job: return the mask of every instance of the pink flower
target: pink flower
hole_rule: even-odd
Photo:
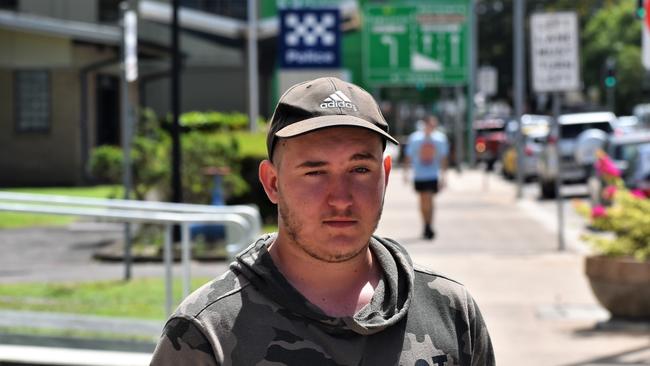
[[[605,217],[607,214],[606,209],[604,206],[600,205],[597,205],[592,208],[591,216],[595,219],[596,218]]]
[[[595,165],[596,169],[601,175],[605,176],[620,177],[621,173],[618,167],[614,163],[607,155],[603,155],[597,160]]]
[[[604,199],[608,200],[612,199],[615,194],[617,190],[617,187],[613,185],[608,185],[603,191],[602,195]]]
[[[632,196],[633,196],[640,199],[645,199],[646,197],[645,193],[641,190],[639,189],[635,189],[631,191]]]

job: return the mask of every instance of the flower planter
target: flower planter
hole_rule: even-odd
[[[629,258],[618,258],[602,256],[587,256],[585,263],[585,270],[594,294],[598,301],[615,317],[646,319],[650,319],[650,261],[639,262]]]

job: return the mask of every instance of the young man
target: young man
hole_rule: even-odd
[[[446,136],[442,132],[437,131],[438,121],[435,116],[430,115],[423,122],[423,128],[412,133],[409,137],[405,151],[407,172],[410,163],[413,167],[413,180],[415,189],[418,194],[420,212],[424,226],[423,237],[430,240],[435,238],[434,222],[435,196],[445,185],[449,147]]]
[[[385,191],[391,167],[390,157],[382,157],[386,141],[397,142],[388,133],[388,126],[371,95],[358,87],[335,78],[321,78],[292,86],[281,98],[272,118],[267,140],[269,158],[260,165],[259,176],[269,199],[279,206],[278,233],[265,235],[237,256],[226,273],[196,291],[183,302],[167,323],[152,359],[152,365],[371,365],[491,366],[495,364],[491,342],[477,305],[462,284],[425,269],[414,267],[406,251],[397,242],[372,235],[380,219]]]

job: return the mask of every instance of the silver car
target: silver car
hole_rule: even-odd
[[[602,147],[610,134],[614,131],[613,125],[617,117],[612,112],[588,112],[580,113],[566,114],[559,116],[557,125],[551,131],[539,159],[538,168],[538,176],[542,198],[555,198],[555,181],[558,177],[562,183],[583,183],[587,181],[596,158],[596,151]]]
[[[550,129],[551,117],[544,115],[536,115],[526,114],[521,117],[522,127],[522,134],[524,141],[523,145],[522,174],[525,180],[536,178],[538,161],[540,154],[541,154]],[[518,124],[517,120],[510,120],[506,127],[506,143],[501,158],[501,165],[503,174],[506,178],[510,179],[515,177],[517,173],[517,157],[516,142],[518,134]]]

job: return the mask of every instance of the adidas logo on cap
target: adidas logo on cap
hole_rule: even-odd
[[[355,112],[358,111],[358,107],[343,93],[341,91],[337,91],[331,94],[326,98],[323,101],[320,105],[320,108],[345,108],[354,110]]]

